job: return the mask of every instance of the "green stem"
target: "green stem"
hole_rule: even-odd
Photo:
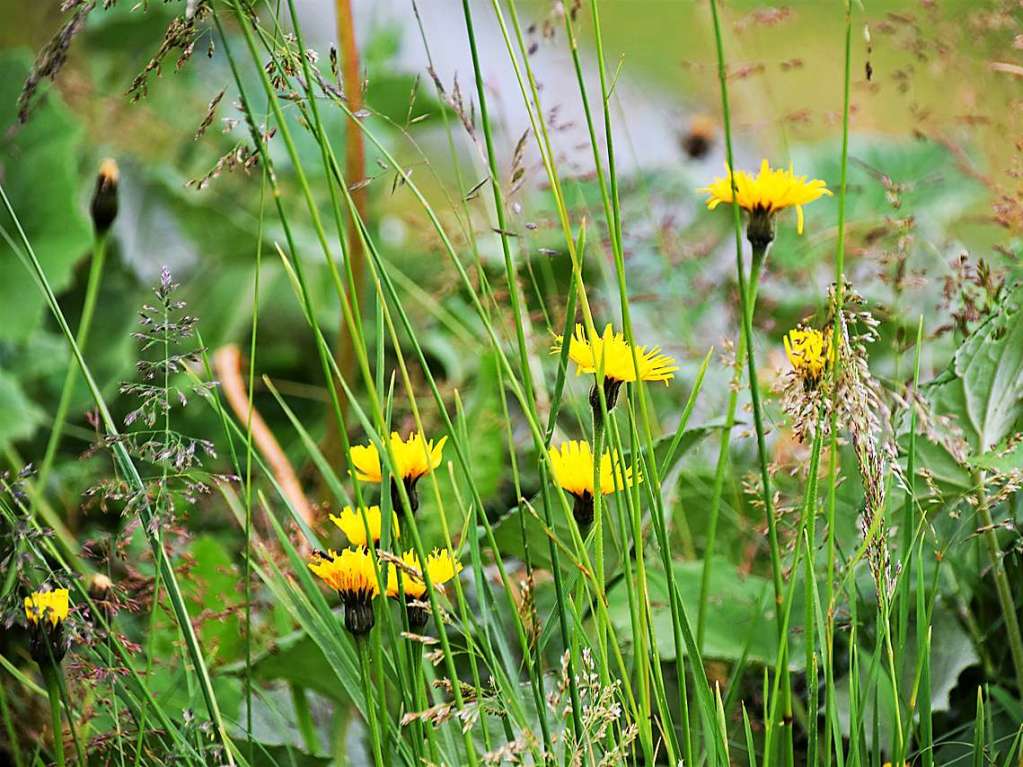
[[[52,467],[61,438],[74,391],[78,370],[77,362],[73,358],[68,365],[60,397],[47,444],[36,482],[37,492],[40,496],[45,493],[47,480]],[[108,238],[107,234],[96,234],[84,302],[75,342],[85,352],[104,269]]]
[[[57,667],[45,662],[41,667],[49,699],[53,734],[53,747],[56,767],[65,767],[65,758],[63,738],[63,726],[61,712],[61,705],[60,682],[58,677],[59,671]]]
[[[998,599],[1005,623],[1016,681],[1018,689],[1023,691],[1023,641],[1013,600],[1011,588],[1004,566],[987,496],[984,487],[984,473],[976,470],[973,474],[973,481],[977,489],[978,510],[984,531],[983,537],[991,562]]]
[[[721,502],[730,453],[730,437],[735,424],[735,419],[746,351],[746,334],[740,330],[724,428],[721,439],[716,465],[711,505],[709,513],[707,537],[704,551],[698,607],[697,630],[697,640],[702,651],[706,625],[707,602],[709,597],[709,587],[712,570],[712,563],[716,547],[716,536]],[[748,300],[751,310],[755,310],[760,271],[762,266],[762,261],[753,264],[755,269],[748,286]]]
[[[360,661],[362,681],[366,704],[366,712],[375,763],[376,767],[383,767],[384,763],[382,754],[380,734],[375,710],[372,703],[373,697],[373,688],[371,678],[371,668],[368,650],[368,638],[364,636],[355,637],[355,643],[357,647]]]

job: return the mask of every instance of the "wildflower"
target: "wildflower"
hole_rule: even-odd
[[[399,589],[399,566],[389,565],[386,593],[389,598],[397,598],[403,589],[410,628],[415,631],[421,630],[429,620],[429,609],[421,602],[426,593],[426,584],[421,575],[424,570],[415,551],[409,550],[402,555],[401,584]],[[451,580],[462,570],[462,566],[449,550],[435,550],[427,558],[425,570],[433,587],[439,587]]]
[[[573,515],[581,528],[586,528],[592,523],[594,515],[594,460],[590,444],[585,441],[570,441],[549,450],[555,481],[575,498]],[[607,495],[641,480],[638,474],[634,477],[633,468],[622,467],[619,455],[605,451],[600,462],[600,494]]]
[[[569,357],[576,364],[577,375],[595,374],[602,362],[604,373],[604,393],[608,410],[614,407],[622,384],[639,380],[669,382],[678,368],[672,358],[661,354],[658,347],[649,348],[636,345],[634,360],[633,348],[625,339],[623,333],[615,333],[609,323],[605,328],[602,336],[590,342],[582,325],[578,323],[569,343]],[[600,400],[599,393],[595,387],[591,390],[589,399],[595,413],[600,414]],[[558,354],[562,351],[564,337],[557,337],[551,353]]]
[[[749,215],[747,236],[754,248],[765,248],[774,238],[773,220],[775,213],[790,207],[795,207],[797,218],[797,233],[802,234],[804,225],[803,206],[825,195],[831,195],[824,181],[795,175],[792,170],[772,169],[765,158],[762,162],[758,175],[754,176],[743,171],[734,171],[735,200]],[[712,210],[722,203],[732,204],[733,200],[732,174],[727,164],[725,178],[718,178],[699,191],[708,194],[707,207]]]
[[[314,560],[308,564],[311,571],[337,592],[345,607],[345,627],[355,636],[365,635],[374,626],[373,599],[380,593],[378,577],[372,557],[366,548],[347,549],[338,554],[332,551],[317,554]]]
[[[345,535],[350,545],[356,547],[365,547],[372,543],[379,542],[382,530],[382,514],[378,505],[355,509],[350,506],[344,507],[339,516],[330,515],[330,519]],[[392,512],[392,533],[395,538],[400,536],[397,514]]]
[[[834,353],[830,336],[816,329],[800,327],[789,331],[783,340],[786,354],[796,374],[803,383],[804,389],[811,390],[818,386],[825,372],[834,360]]]
[[[30,650],[33,659],[43,667],[59,664],[69,647],[65,640],[63,627],[70,609],[68,588],[57,589],[34,592],[24,599],[24,610],[31,631]]]
[[[395,462],[391,488],[392,507],[400,508],[400,497],[394,479],[400,479],[403,483],[410,501],[410,509],[414,514],[418,508],[418,495],[416,491],[416,484],[421,477],[429,473],[440,465],[443,447],[448,437],[443,437],[435,443],[431,440],[427,441],[421,433],[412,434],[404,441],[397,432],[391,432],[390,443]],[[374,443],[362,446],[356,446],[351,449],[351,459],[357,479],[365,482],[378,483],[382,482],[382,471],[379,453]]]
[[[119,177],[119,170],[116,162],[110,158],[106,158],[101,164],[97,177],[94,191],[90,207],[90,211],[96,233],[103,236],[110,228],[118,212],[118,202],[117,193]]]

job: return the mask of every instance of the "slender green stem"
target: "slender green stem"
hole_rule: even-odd
[[[59,677],[59,668],[51,663],[43,663],[41,669],[45,682],[50,705],[51,720],[53,731],[53,746],[55,762],[58,767],[65,767],[65,755],[63,737],[63,724],[61,712],[61,687]]]
[[[61,438],[77,380],[78,366],[73,358],[68,365],[46,448],[37,478],[38,493],[43,494],[46,490],[46,485]],[[84,353],[86,348],[104,269],[109,234],[96,234],[94,243],[84,302],[76,337],[76,341]]]
[[[374,698],[371,674],[371,663],[369,655],[368,639],[364,636],[355,637],[355,642],[358,652],[364,693],[366,701],[366,712],[373,755],[376,767],[383,767],[385,763],[383,759],[379,726],[377,721],[375,708],[372,702]]]
[[[838,719],[830,715],[837,704],[834,694],[834,618],[836,609],[834,587],[836,564],[835,531],[839,474],[839,455],[837,407],[832,407],[829,447],[829,485],[827,519],[827,570],[826,589],[827,621],[824,652],[827,679],[825,705],[825,720],[834,721],[835,726],[828,729],[828,742],[825,752],[825,767],[830,767],[833,752],[840,767],[845,763],[841,734],[837,726]],[[835,351],[835,361],[832,367],[832,381],[838,380],[842,363],[840,321],[840,315],[843,309],[845,284],[844,265],[846,238],[845,228],[846,216],[851,81],[852,9],[850,0],[845,1],[843,91],[843,122],[837,221],[837,238],[835,258],[834,319],[832,346]],[[854,747],[858,741],[853,737],[852,742]]]

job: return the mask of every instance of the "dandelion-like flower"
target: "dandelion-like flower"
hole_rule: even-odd
[[[389,565],[386,593],[389,598],[398,598],[403,589],[410,628],[417,631],[422,629],[429,620],[429,610],[422,603],[422,599],[426,593],[426,585],[422,575],[424,569],[414,551],[410,550],[401,555],[403,567]],[[462,569],[462,565],[449,550],[435,550],[427,558],[425,570],[433,587],[440,587],[457,576]],[[399,575],[401,584],[399,588]]]
[[[365,635],[374,626],[373,600],[380,592],[378,577],[371,554],[364,548],[358,549],[347,549],[338,554],[333,551],[318,555],[308,565],[311,571],[337,592],[345,607],[345,627],[356,636]]]
[[[379,505],[355,508],[348,506],[344,507],[338,516],[330,515],[330,519],[345,535],[350,545],[356,547],[363,547],[379,542],[382,531],[382,514]],[[391,529],[392,535],[397,539],[400,535],[397,513],[392,512],[392,522]]]
[[[448,437],[443,437],[436,442],[425,439],[421,433],[414,433],[404,440],[396,431],[390,434],[390,446],[395,462],[391,488],[392,505],[396,509],[400,507],[400,495],[393,480],[400,479],[404,484],[413,514],[418,508],[418,495],[416,491],[416,484],[420,478],[438,467],[441,463],[443,447]],[[380,456],[374,443],[351,448],[351,459],[357,480],[373,483],[379,483],[383,480]]]
[[[580,527],[585,528],[592,524],[594,513],[594,458],[591,447],[587,441],[569,441],[556,448],[550,448],[550,457],[556,483],[575,498],[573,515]],[[629,467],[624,467],[617,453],[605,451],[600,461],[599,490],[603,496],[640,482],[642,478]]]
[[[63,626],[69,614],[70,609],[69,592],[66,588],[33,592],[24,598],[24,611],[31,631],[30,650],[32,657],[41,665],[60,662],[68,649],[67,644],[64,640]]]
[[[606,325],[602,335],[591,342],[581,324],[577,324],[569,342],[569,358],[575,363],[577,375],[595,374],[602,361],[604,373],[604,392],[608,410],[614,407],[622,384],[639,380],[669,382],[678,368],[673,358],[660,353],[659,347],[635,346],[635,359],[633,359],[633,347],[625,340],[623,332],[615,333],[611,324]],[[596,414],[600,412],[599,392],[594,387],[590,394],[590,402]],[[561,354],[564,338],[558,336],[552,349],[552,354]]]
[[[740,169],[734,172],[735,193],[733,199],[732,174],[727,164],[725,177],[716,179],[708,186],[697,190],[708,195],[707,206],[711,210],[723,203],[730,204],[735,200],[749,215],[747,237],[755,247],[766,247],[773,238],[773,219],[775,214],[789,207],[796,208],[797,232],[802,235],[804,224],[803,206],[823,196],[832,194],[822,179],[808,180],[806,176],[796,176],[792,170],[772,169],[765,158],[756,177]]]
[[[795,373],[803,383],[804,389],[809,390],[818,386],[825,372],[834,361],[834,353],[830,336],[814,328],[799,327],[790,331],[783,339],[785,351]]]

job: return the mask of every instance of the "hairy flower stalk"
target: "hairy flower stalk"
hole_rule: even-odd
[[[404,439],[395,431],[390,436],[390,450],[394,462],[390,489],[393,509],[401,508],[401,498],[396,482],[402,482],[409,500],[410,509],[413,514],[418,510],[419,502],[416,486],[420,478],[430,473],[440,465],[446,436],[435,442],[427,439],[420,433],[415,433]],[[356,480],[372,483],[382,483],[383,475],[379,452],[372,442],[366,445],[352,446],[351,459]]]

